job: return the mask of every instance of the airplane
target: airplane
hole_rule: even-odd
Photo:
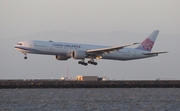
[[[95,62],[95,58],[97,60],[101,59],[118,60],[124,61],[129,60],[139,59],[153,57],[158,56],[158,54],[166,53],[168,52],[151,52],[152,49],[159,32],[159,30],[154,30],[143,42],[139,43],[135,43],[118,46],[110,46],[90,45],[85,44],[69,43],[62,42],[44,41],[38,41],[36,40],[19,42],[16,44],[14,48],[24,54],[24,59],[27,59],[27,53],[35,54],[54,55],[57,60],[67,60],[71,58],[73,58],[79,60],[81,60],[77,63],[85,66],[89,65],[87,64],[97,65],[97,62]],[[140,44],[135,48],[128,48],[128,46],[137,45],[135,44]],[[87,62],[85,62],[86,57],[87,58],[90,60]]]

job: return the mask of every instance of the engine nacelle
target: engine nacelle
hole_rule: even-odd
[[[55,55],[57,56],[54,57],[58,60],[68,60],[70,58],[66,56]]]
[[[72,57],[75,59],[83,59],[87,56],[85,52],[86,51],[75,50],[77,51],[73,51],[71,54],[71,58]]]

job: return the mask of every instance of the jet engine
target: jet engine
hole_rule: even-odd
[[[66,56],[65,56],[56,55],[55,58],[58,60],[66,60],[70,58]]]
[[[71,54],[71,58],[72,57],[75,59],[83,59],[87,56],[85,52],[86,51],[75,50],[77,51],[73,51]]]

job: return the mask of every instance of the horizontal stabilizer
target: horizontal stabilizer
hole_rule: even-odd
[[[142,53],[145,55],[156,55],[165,53],[169,53],[167,52],[151,52],[149,53]]]

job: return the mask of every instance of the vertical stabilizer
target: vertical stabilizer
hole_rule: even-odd
[[[155,30],[142,42],[136,49],[146,50],[147,51],[151,51],[153,47],[154,44],[159,32],[159,30]]]

